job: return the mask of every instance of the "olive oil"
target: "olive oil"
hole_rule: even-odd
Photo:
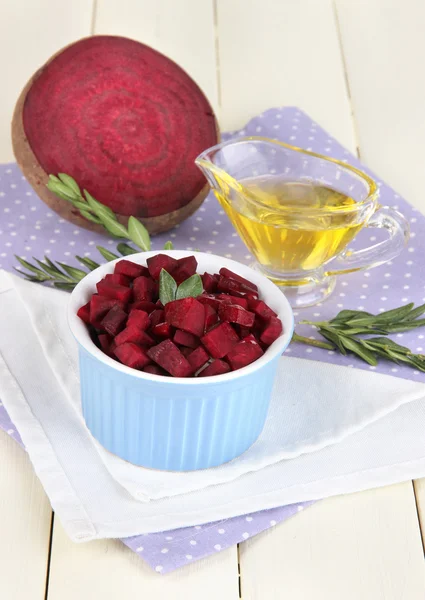
[[[325,264],[342,251],[356,235],[364,223],[359,221],[359,211],[349,209],[356,204],[352,198],[327,186],[315,183],[286,181],[273,176],[242,180],[240,190],[230,190],[223,180],[221,189],[215,189],[216,196],[239,234],[258,262],[270,272],[295,274],[313,270]]]

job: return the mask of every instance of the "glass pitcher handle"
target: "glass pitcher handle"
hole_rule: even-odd
[[[405,217],[397,211],[388,207],[381,207],[374,214],[365,226],[368,228],[377,228],[386,229],[389,234],[388,238],[370,247],[355,251],[345,250],[333,261],[329,265],[330,269],[325,272],[327,276],[343,274],[379,266],[398,256],[407,245],[410,234],[410,229],[409,224]]]

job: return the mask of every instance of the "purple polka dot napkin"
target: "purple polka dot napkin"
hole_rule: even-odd
[[[100,244],[113,250],[116,243],[104,236],[80,229],[61,219],[40,201],[22,176],[17,165],[0,165],[0,267],[11,271],[17,264],[15,253],[30,261],[32,256],[39,258],[44,256],[78,266],[74,258],[75,253],[103,262],[95,247]],[[381,311],[412,301],[419,304],[425,301],[425,273],[419,257],[424,250],[425,242],[419,233],[425,218],[378,178],[382,204],[396,207],[409,219],[412,229],[412,239],[408,250],[392,262],[373,270],[340,277],[333,294],[323,305],[301,310],[302,319],[330,318],[343,308]],[[144,535],[126,539],[124,543],[141,556],[159,573],[165,573],[190,562],[226,548],[289,518],[309,504],[305,503],[264,511],[219,522],[167,532]],[[177,249],[195,249],[223,255],[248,264],[253,260],[211,193],[201,208],[190,218],[172,231],[155,237],[152,244],[153,249],[160,249],[169,238]],[[249,135],[258,135],[274,138],[314,151],[345,160],[374,175],[298,108],[282,108],[269,110],[250,121],[243,130],[227,134],[225,138]],[[293,356],[347,365],[347,358],[335,353],[293,343],[288,350]],[[381,361],[375,371],[403,378],[425,380],[425,375],[409,368]],[[421,353],[425,341],[420,329],[398,335],[402,343]],[[355,245],[362,247],[381,239],[382,233],[376,230],[366,229],[357,237]],[[20,437],[0,402],[0,426],[20,443]],[[355,357],[349,357],[349,366],[362,369],[373,369]],[[314,335],[313,330],[298,325],[297,330],[302,335]]]

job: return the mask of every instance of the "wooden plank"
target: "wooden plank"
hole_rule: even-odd
[[[16,100],[30,76],[54,53],[71,42],[90,33],[92,14],[92,0],[72,0],[72,2],[59,2],[55,0],[39,0],[32,2],[25,0],[7,0],[1,3],[0,34],[0,54],[2,58],[2,71],[3,83],[0,98],[0,162],[14,161],[10,137],[10,124]]]
[[[242,127],[246,121],[262,111],[273,106],[298,105],[350,149],[356,149],[340,51],[331,0],[300,0],[296,2],[286,1],[245,0],[242,6],[239,0],[217,0],[218,37],[222,109],[222,125],[225,129]]]
[[[394,486],[327,500],[319,503],[279,526],[244,543],[240,548],[242,597],[246,600],[280,600],[285,597],[294,600],[304,600],[308,598],[320,600],[422,600],[425,596],[425,568],[411,482]]]
[[[423,34],[425,19],[425,3],[421,0],[409,0],[401,5],[399,0],[381,0],[352,2],[352,0],[337,0],[336,6],[352,101],[362,158],[367,164],[419,209],[425,212],[425,198],[422,179],[424,160],[423,141],[425,137],[425,80],[423,76],[423,58],[425,54],[425,38]]]
[[[49,600],[68,600],[98,598],[105,600],[115,600],[124,596],[160,600],[167,598],[183,598],[187,600],[239,600],[238,576],[236,547],[217,554],[207,559],[196,562],[167,575],[160,575],[145,564],[142,559],[120,542],[112,540],[91,542],[86,544],[75,544],[71,542],[57,520],[55,521],[52,550],[49,589]]]
[[[1,598],[9,600],[44,600],[49,548],[51,520],[51,509],[47,498],[33,470],[28,456],[10,436],[0,431],[0,543]]]
[[[98,3],[95,24],[95,33],[120,35],[132,38],[147,44],[168,56],[188,72],[205,93],[217,114],[219,115],[217,84],[215,40],[213,9],[213,0],[180,0],[176,2],[172,0],[102,0]]]

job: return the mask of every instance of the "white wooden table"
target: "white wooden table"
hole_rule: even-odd
[[[83,36],[108,33],[129,36],[151,45],[180,63],[204,89],[215,109],[223,130],[241,127],[251,116],[273,105],[299,105],[420,209],[425,210],[424,178],[425,166],[425,35],[425,4],[424,0],[199,0],[0,0],[0,60],[2,79],[0,94],[0,162],[13,161],[8,125],[17,95],[31,73],[59,48]],[[0,598],[6,600],[113,600],[130,596],[152,600],[165,598],[243,600],[425,600],[425,567],[420,523],[425,526],[425,479],[321,502],[286,523],[233,548],[167,576],[159,576],[119,542],[103,541],[77,546],[68,540],[53,513],[24,451],[0,431]]]

